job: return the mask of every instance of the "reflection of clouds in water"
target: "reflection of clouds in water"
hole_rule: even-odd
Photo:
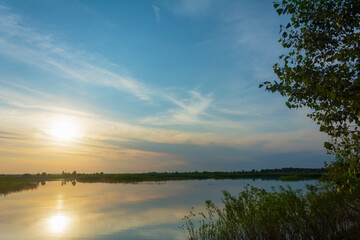
[[[113,184],[97,183],[89,184],[79,183],[74,187],[70,184],[61,186],[61,182],[47,182],[46,186],[31,192],[25,192],[14,194],[1,200],[0,209],[0,239],[40,239],[48,239],[57,238],[74,239],[78,238],[87,239],[91,238],[118,239],[183,239],[183,234],[178,228],[181,224],[181,218],[189,213],[192,206],[197,210],[203,210],[205,199],[211,199],[220,204],[221,190],[226,189],[235,194],[241,191],[247,183],[268,188],[267,186],[285,184],[279,181],[225,180],[220,181],[212,180],[203,181],[175,181],[158,184],[141,183],[135,184]],[[310,182],[293,183],[289,182],[295,189],[304,188],[305,184]]]

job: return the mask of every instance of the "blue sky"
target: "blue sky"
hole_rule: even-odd
[[[217,1],[213,0],[149,1],[76,1],[16,1],[0,1],[0,171],[12,173],[45,171],[52,172],[70,171],[89,172],[97,171],[114,172],[233,170],[290,167],[322,167],[325,160],[331,160],[323,148],[325,136],[319,133],[317,125],[306,117],[308,109],[290,110],[286,108],[284,99],[277,94],[272,94],[258,88],[259,83],[275,79],[272,67],[284,50],[277,41],[279,37],[279,25],[286,23],[286,18],[278,16],[272,6],[272,1]]]

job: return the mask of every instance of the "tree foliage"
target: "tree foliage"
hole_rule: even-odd
[[[332,177],[336,182],[339,189],[346,189],[353,191],[359,183],[360,165],[360,81],[359,77],[360,71],[360,0],[284,0],[280,3],[273,3],[278,15],[290,15],[290,22],[285,26],[280,26],[281,37],[279,41],[288,52],[279,57],[280,61],[274,65],[274,71],[278,77],[278,81],[260,83],[260,87],[265,85],[267,91],[278,92],[287,99],[286,105],[290,108],[308,107],[314,111],[308,115],[320,125],[320,131],[327,133],[332,139],[324,144],[329,153],[335,154],[337,158],[335,162],[328,165]]]

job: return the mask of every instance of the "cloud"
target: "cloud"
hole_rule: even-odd
[[[159,114],[156,116],[146,118],[141,121],[144,123],[149,123],[153,125],[167,125],[190,124],[194,124],[202,122],[200,118],[208,116],[206,111],[210,106],[212,102],[212,98],[210,94],[205,96],[196,91],[190,91],[189,93],[190,97],[185,99],[177,99],[169,95],[165,97],[179,108],[171,109],[164,113]]]
[[[110,120],[105,116],[101,116],[90,112],[80,111],[75,108],[65,108],[56,105],[56,100],[40,92],[35,96],[17,93],[9,89],[1,88],[0,101],[12,105],[8,107],[0,107],[1,120],[3,128],[0,127],[0,131],[25,134],[29,138],[39,138],[50,139],[45,133],[52,119],[62,115],[71,116],[77,120],[84,129],[84,138],[79,140],[81,144],[95,145],[105,149],[121,147],[121,142],[132,140],[171,144],[186,144],[202,146],[216,145],[237,148],[248,148],[259,147],[273,151],[286,151],[319,148],[320,144],[314,144],[314,142],[321,142],[323,137],[314,133],[313,129],[306,126],[302,129],[284,132],[257,132],[240,122],[232,122],[225,119],[218,119],[207,113],[212,101],[211,95],[203,96],[195,91],[190,91],[190,98],[183,101],[174,100],[179,108],[167,114],[161,115],[143,120],[143,122],[153,125],[152,127],[138,125],[134,122],[130,123],[117,120]],[[191,131],[158,128],[157,126],[178,124],[211,127],[204,130],[199,129]],[[215,128],[219,128],[221,132],[217,132]]]
[[[227,159],[243,159],[251,159],[250,155],[243,154],[245,150],[260,152],[264,155],[300,151],[321,151],[324,137],[318,134],[314,127],[297,114],[288,114],[280,101],[260,96],[258,88],[244,78],[235,86],[234,82],[218,81],[230,91],[220,94],[216,91],[203,92],[197,89],[191,91],[177,88],[177,93],[144,84],[130,74],[121,72],[118,66],[85,52],[77,51],[56,39],[53,35],[46,34],[26,25],[18,14],[0,14],[0,54],[26,66],[40,71],[48,82],[41,82],[42,91],[36,88],[38,82],[37,75],[23,76],[18,78],[6,76],[7,70],[0,74],[0,155],[3,162],[13,159],[24,159],[14,164],[25,163],[25,159],[41,159],[37,162],[46,164],[49,159],[68,159],[65,164],[80,164],[86,161],[92,166],[109,166],[133,169],[139,165],[147,168],[141,169],[163,170],[191,165],[193,160],[202,159],[205,167],[209,156],[206,152],[217,153],[210,156],[213,162],[219,165],[220,150]],[[112,112],[112,108],[103,103],[101,107],[91,106],[87,98],[67,96],[69,104],[52,93],[51,87],[47,88],[56,81],[61,81],[58,85],[67,84],[69,80],[113,89],[131,95],[141,103],[146,103],[146,109],[123,110],[132,117],[119,117],[119,112]],[[51,119],[68,115],[78,121],[83,129],[85,135],[69,144],[59,144],[47,133]],[[235,23],[224,32],[238,29],[231,40],[237,39],[235,47],[243,48],[247,45],[255,54],[264,49],[254,50],[261,44],[260,37],[267,38],[267,33],[256,35],[256,30],[246,28],[235,19],[226,23]],[[206,13],[213,1],[202,1],[181,1],[174,4],[174,13],[189,16],[195,16]],[[183,148],[193,153],[188,155],[164,150],[168,146]],[[161,145],[162,149],[142,149],[144,142],[153,145]],[[152,6],[157,21],[160,21],[160,7]],[[81,88],[66,92],[70,94],[81,92]],[[252,56],[250,63],[244,63],[246,68],[257,58]],[[240,34],[248,33],[252,36],[240,38]],[[82,107],[75,101],[84,101]],[[258,38],[256,43],[251,44],[253,38]],[[195,151],[202,152],[194,157]],[[150,106],[155,101],[156,107]],[[62,167],[60,162],[55,167]],[[256,67],[261,68],[257,62]]]
[[[279,24],[284,24],[285,17],[279,17],[274,10],[271,1],[245,1],[239,2],[234,1],[230,9],[227,5],[220,16],[222,22],[219,26],[219,31],[218,35],[222,36],[227,42],[222,42],[222,46],[230,46],[231,50],[238,55],[238,59],[240,60],[239,67],[242,67],[248,71],[248,69],[252,70],[254,78],[263,81],[265,81],[274,77],[272,66],[279,56],[284,51],[278,41]],[[246,7],[243,6],[245,2]]]
[[[195,0],[197,1],[189,0],[181,0],[169,6],[172,12],[176,15],[193,16],[197,16],[203,14],[209,7],[212,4],[213,0]]]
[[[138,125],[133,121],[129,123],[121,120],[111,120],[104,116],[89,112],[77,110],[76,105],[71,108],[64,108],[56,104],[56,99],[40,91],[31,96],[10,91],[10,89],[2,88],[0,101],[11,105],[8,107],[0,105],[1,124],[0,129],[0,149],[1,155],[0,162],[12,160],[18,164],[12,165],[7,165],[7,169],[13,168],[31,159],[35,170],[37,165],[52,169],[75,168],[84,171],[89,171],[93,168],[100,169],[106,168],[115,171],[153,171],[167,171],[177,169],[192,169],[188,166],[196,166],[200,169],[209,164],[218,164],[219,159],[217,155],[225,154],[227,158],[234,158],[239,163],[250,160],[254,157],[247,152],[258,152],[265,158],[271,154],[313,151],[319,152],[323,149],[320,143],[324,141],[324,136],[320,135],[310,127],[284,132],[257,132],[240,122],[228,122],[216,119],[205,120],[200,117],[204,116],[209,117],[213,96],[209,95],[204,96],[195,91],[189,92],[189,97],[181,101],[174,100],[179,108],[168,117],[168,123],[180,124],[184,121],[189,121],[184,125],[197,126],[192,131],[167,129],[155,125],[150,127]],[[51,124],[51,120],[63,116],[69,116],[76,120],[83,129],[83,137],[70,143],[57,143],[47,132]],[[186,154],[170,150],[178,147],[186,149],[192,153]],[[158,150],[156,147],[144,148],[141,143],[155,144],[162,147]],[[53,160],[57,163],[47,166],[49,160]],[[200,128],[204,125],[209,128],[202,132]],[[210,157],[206,152],[215,149]],[[166,116],[164,115],[160,121],[166,120]],[[219,128],[221,132],[216,132],[215,127]],[[80,165],[85,162],[86,168]],[[197,155],[193,151],[202,153]],[[138,165],[144,167],[139,169]]]
[[[153,11],[154,9],[155,17],[156,21],[159,22],[160,22],[161,18],[160,20],[160,8],[158,6],[152,5]]]
[[[8,7],[0,4],[0,10],[9,10],[12,9]]]
[[[19,108],[23,110],[27,110],[41,112],[50,112],[60,114],[66,114],[85,117],[90,117],[94,115],[77,109],[69,109],[60,105],[59,102],[62,102],[62,99],[56,96],[34,89],[27,87],[27,86],[14,83],[10,77],[7,82],[3,80],[0,80],[0,83],[6,84],[12,86],[12,88],[3,86],[0,85],[0,103],[2,102],[15,108]]]
[[[97,66],[87,60],[92,58],[92,57],[76,51],[58,42],[50,35],[43,34],[23,24],[20,16],[13,14],[0,14],[0,54],[11,58],[17,61],[34,66],[43,70],[48,71],[60,77],[66,78],[71,80],[87,82],[87,83],[109,87],[132,94],[142,100],[151,101],[151,90],[138,81],[133,77],[121,75],[115,72],[109,70],[104,67]]]

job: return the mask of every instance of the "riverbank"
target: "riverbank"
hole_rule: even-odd
[[[215,179],[265,179],[289,181],[316,179],[320,178],[325,173],[324,169],[296,168],[283,168],[281,169],[272,169],[245,171],[221,172],[220,171],[214,172],[203,171],[203,172],[168,172],[128,173],[114,173],[110,174],[102,173],[78,173],[74,171],[73,173],[51,174],[46,173],[14,175],[0,175],[0,181],[31,181],[36,182],[60,180],[68,180],[70,181],[75,180],[81,182],[133,182],[156,181],[188,180]]]

